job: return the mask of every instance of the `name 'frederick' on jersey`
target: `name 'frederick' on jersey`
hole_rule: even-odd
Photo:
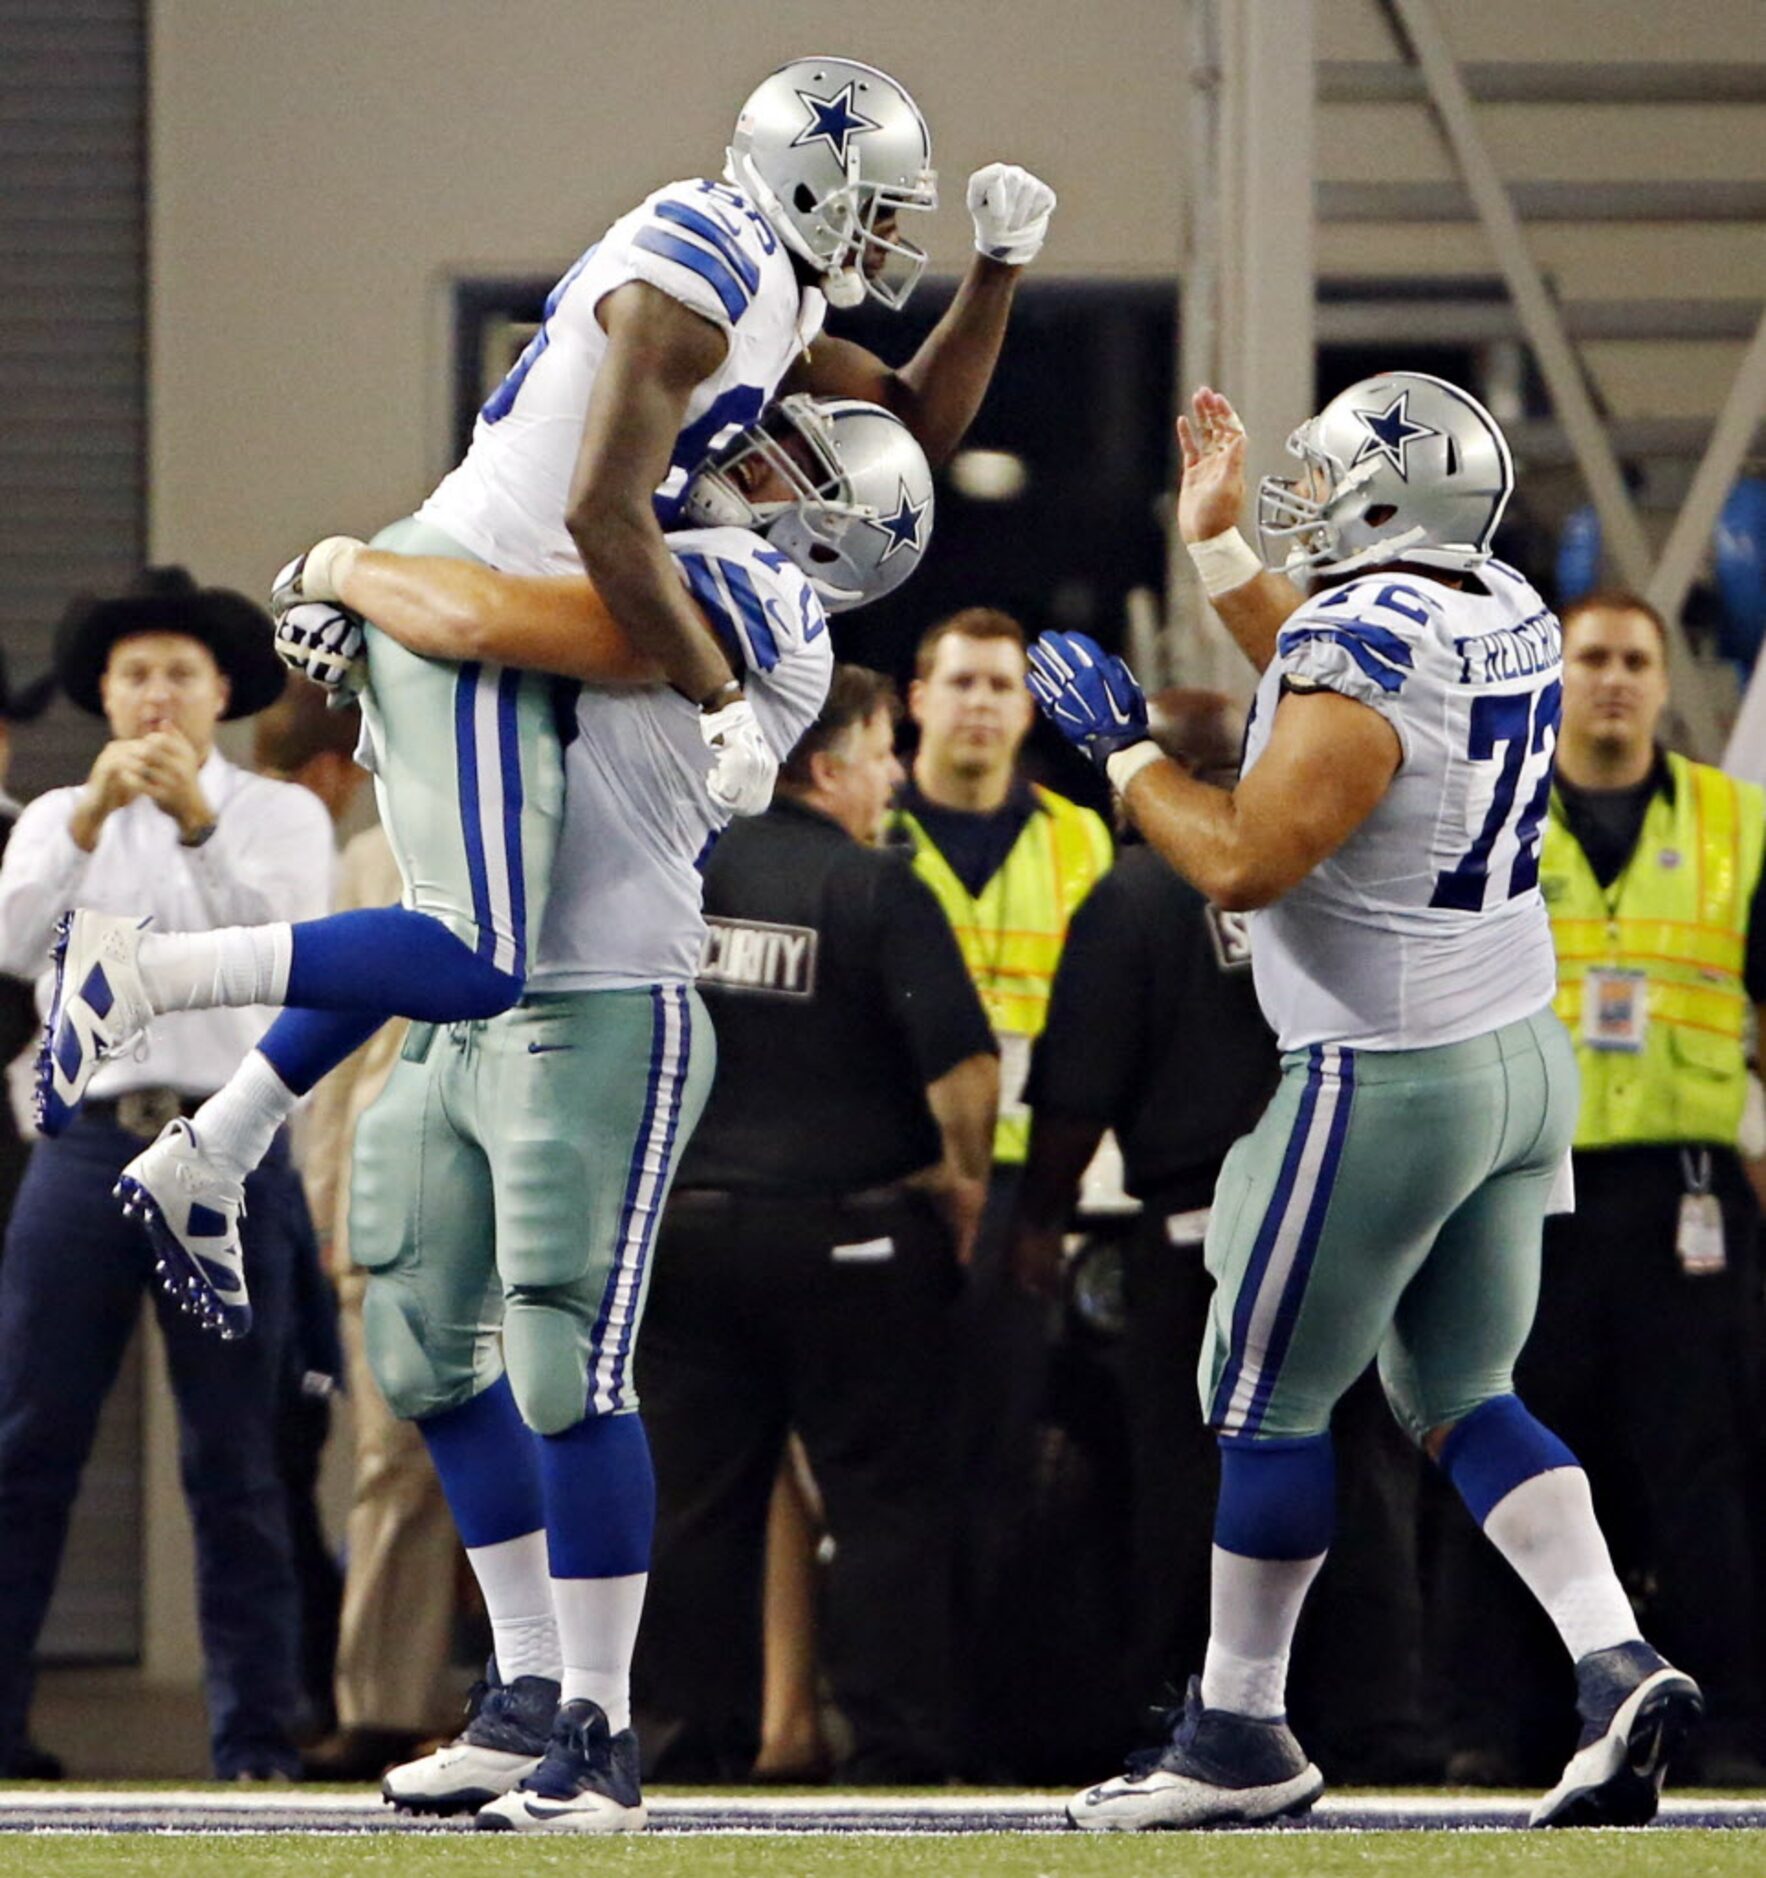
[[[1531,585],[1514,569],[1491,560],[1461,590],[1420,575],[1379,573],[1351,581],[1313,597],[1285,623],[1258,691],[1247,746],[1247,770],[1265,747],[1282,690],[1334,689],[1379,711],[1400,737],[1401,764],[1385,797],[1338,852],[1257,917],[1254,968],[1260,1001],[1285,1051],[1318,1043],[1385,1051],[1454,1043],[1531,1015],[1551,1002],[1557,974],[1548,917],[1538,889],[1538,863],[1561,709],[1561,634],[1557,620]]]

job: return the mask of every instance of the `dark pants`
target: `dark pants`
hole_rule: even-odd
[[[659,1486],[655,1555],[634,1672],[634,1695],[659,1778],[743,1778],[757,1749],[762,1680],[761,1623],[765,1538],[770,1497],[788,1431],[801,1437],[824,1502],[834,1553],[826,1579],[823,1663],[853,1734],[853,1753],[838,1771],[844,1780],[934,1780],[949,1772],[951,1615],[952,1385],[950,1318],[957,1277],[942,1224],[917,1197],[866,1205],[755,1202],[678,1193],[665,1216],[636,1368]]]
[[[1678,1150],[1646,1148],[1576,1154],[1577,1212],[1547,1222],[1539,1313],[1516,1373],[1517,1393],[1583,1462],[1617,1566],[1641,1602],[1650,1640],[1703,1684],[1710,1704],[1710,1739],[1747,1738],[1760,1719],[1755,1657],[1759,1583],[1749,1508],[1756,1454],[1759,1335],[1758,1210],[1735,1155],[1712,1152],[1714,1184],[1723,1208],[1728,1264],[1723,1272],[1689,1276],[1675,1256],[1676,1225],[1685,1184]],[[1464,1519],[1448,1525],[1439,1613],[1449,1632],[1445,1679],[1456,1700],[1455,1743],[1520,1758],[1525,1772],[1549,1766],[1572,1730],[1562,1646],[1487,1544]]]
[[[120,1169],[144,1144],[115,1126],[81,1119],[60,1140],[38,1144],[20,1189],[0,1259],[0,1765],[6,1764],[24,1734],[33,1683],[32,1658],[60,1563],[69,1515],[99,1416],[148,1290],[155,1299],[180,1418],[181,1473],[194,1528],[212,1751],[217,1775],[298,1769],[286,1732],[295,1702],[294,1659],[300,1621],[275,1439],[285,1364],[294,1235],[306,1225],[305,1198],[281,1148],[247,1183],[246,1266],[256,1318],[249,1337],[230,1343],[198,1328],[153,1283],[150,1245],[139,1227],[123,1219],[111,1191]]]

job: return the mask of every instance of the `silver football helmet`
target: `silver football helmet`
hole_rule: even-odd
[[[1344,391],[1291,435],[1286,448],[1305,465],[1297,479],[1264,478],[1259,488],[1259,531],[1267,564],[1335,576],[1399,560],[1458,571],[1472,571],[1489,558],[1492,538],[1514,486],[1512,459],[1503,433],[1488,411],[1470,395],[1444,380],[1417,372],[1395,372],[1367,379]]]
[[[683,518],[694,527],[738,526],[756,530],[803,571],[831,613],[870,603],[901,585],[919,564],[931,539],[934,504],[932,473],[920,445],[898,418],[880,406],[852,399],[818,399],[800,393],[780,400],[764,418],[710,457],[688,481]]]
[[[835,307],[855,306],[868,294],[893,309],[904,304],[927,264],[923,249],[893,233],[879,234],[876,227],[902,211],[936,209],[937,195],[927,124],[905,88],[874,67],[846,59],[808,58],[791,61],[764,80],[743,106],[727,153],[726,178],[748,196],[792,250],[823,275],[823,291]]]

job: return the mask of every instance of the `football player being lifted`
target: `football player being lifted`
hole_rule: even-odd
[[[631,1372],[654,1236],[675,1168],[707,1096],[715,1056],[709,1019],[692,985],[704,945],[698,861],[730,816],[705,788],[713,764],[690,702],[665,685],[587,580],[515,578],[457,561],[354,550],[337,554],[335,584],[386,633],[420,655],[511,661],[584,679],[565,751],[564,821],[526,993],[515,1009],[480,1023],[415,1027],[385,1090],[359,1126],[352,1177],[351,1250],[369,1273],[362,1320],[369,1361],[388,1404],[422,1431],[485,1598],[493,1629],[494,1662],[460,1739],[387,1775],[386,1797],[415,1812],[477,1811],[483,1828],[540,1832],[634,1831],[645,1823],[628,1679],[647,1579],[655,1490]],[[930,541],[934,495],[924,454],[898,419],[868,403],[789,396],[691,481],[668,551],[682,589],[742,677],[769,750],[781,762],[821,709],[833,668],[826,614],[876,598],[908,577]],[[342,678],[356,627],[332,604],[301,603],[282,624],[287,655],[323,681]]]
[[[1323,1783],[1285,1723],[1285,1677],[1295,1622],[1333,1533],[1332,1406],[1375,1357],[1390,1404],[1554,1622],[1575,1664],[1583,1739],[1533,1825],[1641,1824],[1655,1815],[1664,1769],[1703,1711],[1699,1689],[1644,1642],[1596,1521],[1585,1473],[1513,1393],[1513,1367],[1533,1320],[1544,1215],[1562,1193],[1579,1098],[1573,1047],[1552,1009],[1556,958],[1536,875],[1560,709],[1561,638],[1554,615],[1524,578],[1490,551],[1514,478],[1506,440],[1476,400],[1441,379],[1400,371],[1355,384],[1293,435],[1300,475],[1261,487],[1263,540],[1310,582],[1307,597],[1256,557],[1234,527],[1243,497],[1244,434],[1226,400],[1204,389],[1181,425],[1180,525],[1207,592],[1260,673],[1240,784],[1217,790],[1182,773],[1148,737],[1145,700],[1125,665],[1079,635],[1046,635],[1032,654],[1032,686],[1051,721],[1103,768],[1141,830],[1175,868],[1224,908],[1254,910],[1253,965],[1260,1003],[1285,1052],[1278,1095],[1223,1165],[1205,1250],[1216,1291],[1198,1380],[1221,1453],[1208,1650],[1167,1741],[1069,1803],[1073,1823],[1095,1829],[1204,1825],[1305,1811]]]
[[[633,650],[696,708],[713,763],[706,785],[715,803],[742,814],[765,808],[778,764],[726,652],[705,633],[663,539],[680,518],[687,477],[709,452],[758,418],[779,391],[867,399],[895,413],[935,464],[961,439],[990,381],[1021,269],[1042,247],[1054,193],[1020,168],[992,164],[969,180],[977,252],[950,308],[910,361],[895,371],[857,345],[821,335],[825,307],[871,299],[899,308],[926,261],[900,224],[937,205],[928,128],[907,90],[883,72],[846,59],[792,61],[766,79],[741,108],[721,180],[695,179],[663,187],[612,225],[551,290],[539,330],[479,415],[468,454],[415,515],[383,531],[375,546],[541,576],[585,571]],[[295,1101],[391,1014],[444,1023],[508,1010],[522,992],[563,812],[563,770],[550,681],[493,659],[428,659],[371,629],[367,643],[364,752],[405,888],[401,907],[306,923],[191,935],[142,934],[134,921],[81,912],[64,922],[37,1084],[39,1125],[56,1134],[76,1110],[93,1069],[161,1011],[259,1003],[284,1010],[240,1070],[191,1122],[176,1122],[140,1183],[149,1196],[174,1161],[217,1199],[201,1216],[200,1246],[153,1207],[154,1235],[205,1321],[235,1332],[249,1319],[235,1227],[243,1174],[257,1163]],[[276,605],[337,597],[335,539],[284,570]]]

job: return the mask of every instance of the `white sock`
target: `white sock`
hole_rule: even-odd
[[[1212,1553],[1211,1628],[1201,1683],[1204,1706],[1258,1718],[1275,1718],[1285,1714],[1285,1685],[1291,1644],[1304,1598],[1326,1555],[1300,1560],[1264,1560],[1233,1553],[1216,1545]]]
[[[467,1557],[483,1595],[492,1630],[498,1672],[505,1685],[526,1674],[560,1680],[558,1630],[553,1611],[547,1560],[546,1533],[541,1529],[501,1543],[467,1549]]]
[[[137,956],[143,987],[155,1012],[284,1004],[292,956],[291,926],[285,921],[262,926],[224,928],[206,932],[142,933]]]
[[[1614,1569],[1594,1512],[1588,1480],[1581,1467],[1560,1467],[1529,1477],[1490,1509],[1483,1530],[1546,1611],[1575,1661],[1592,1652],[1641,1638],[1634,1611]]]
[[[260,1164],[275,1135],[299,1102],[263,1054],[255,1049],[248,1053],[227,1083],[199,1107],[191,1122],[201,1148],[228,1174],[241,1181]]]
[[[611,1578],[556,1578],[550,1582],[563,1664],[561,1700],[590,1699],[606,1712],[611,1731],[616,1734],[631,1726],[630,1669],[647,1586],[646,1572]]]

